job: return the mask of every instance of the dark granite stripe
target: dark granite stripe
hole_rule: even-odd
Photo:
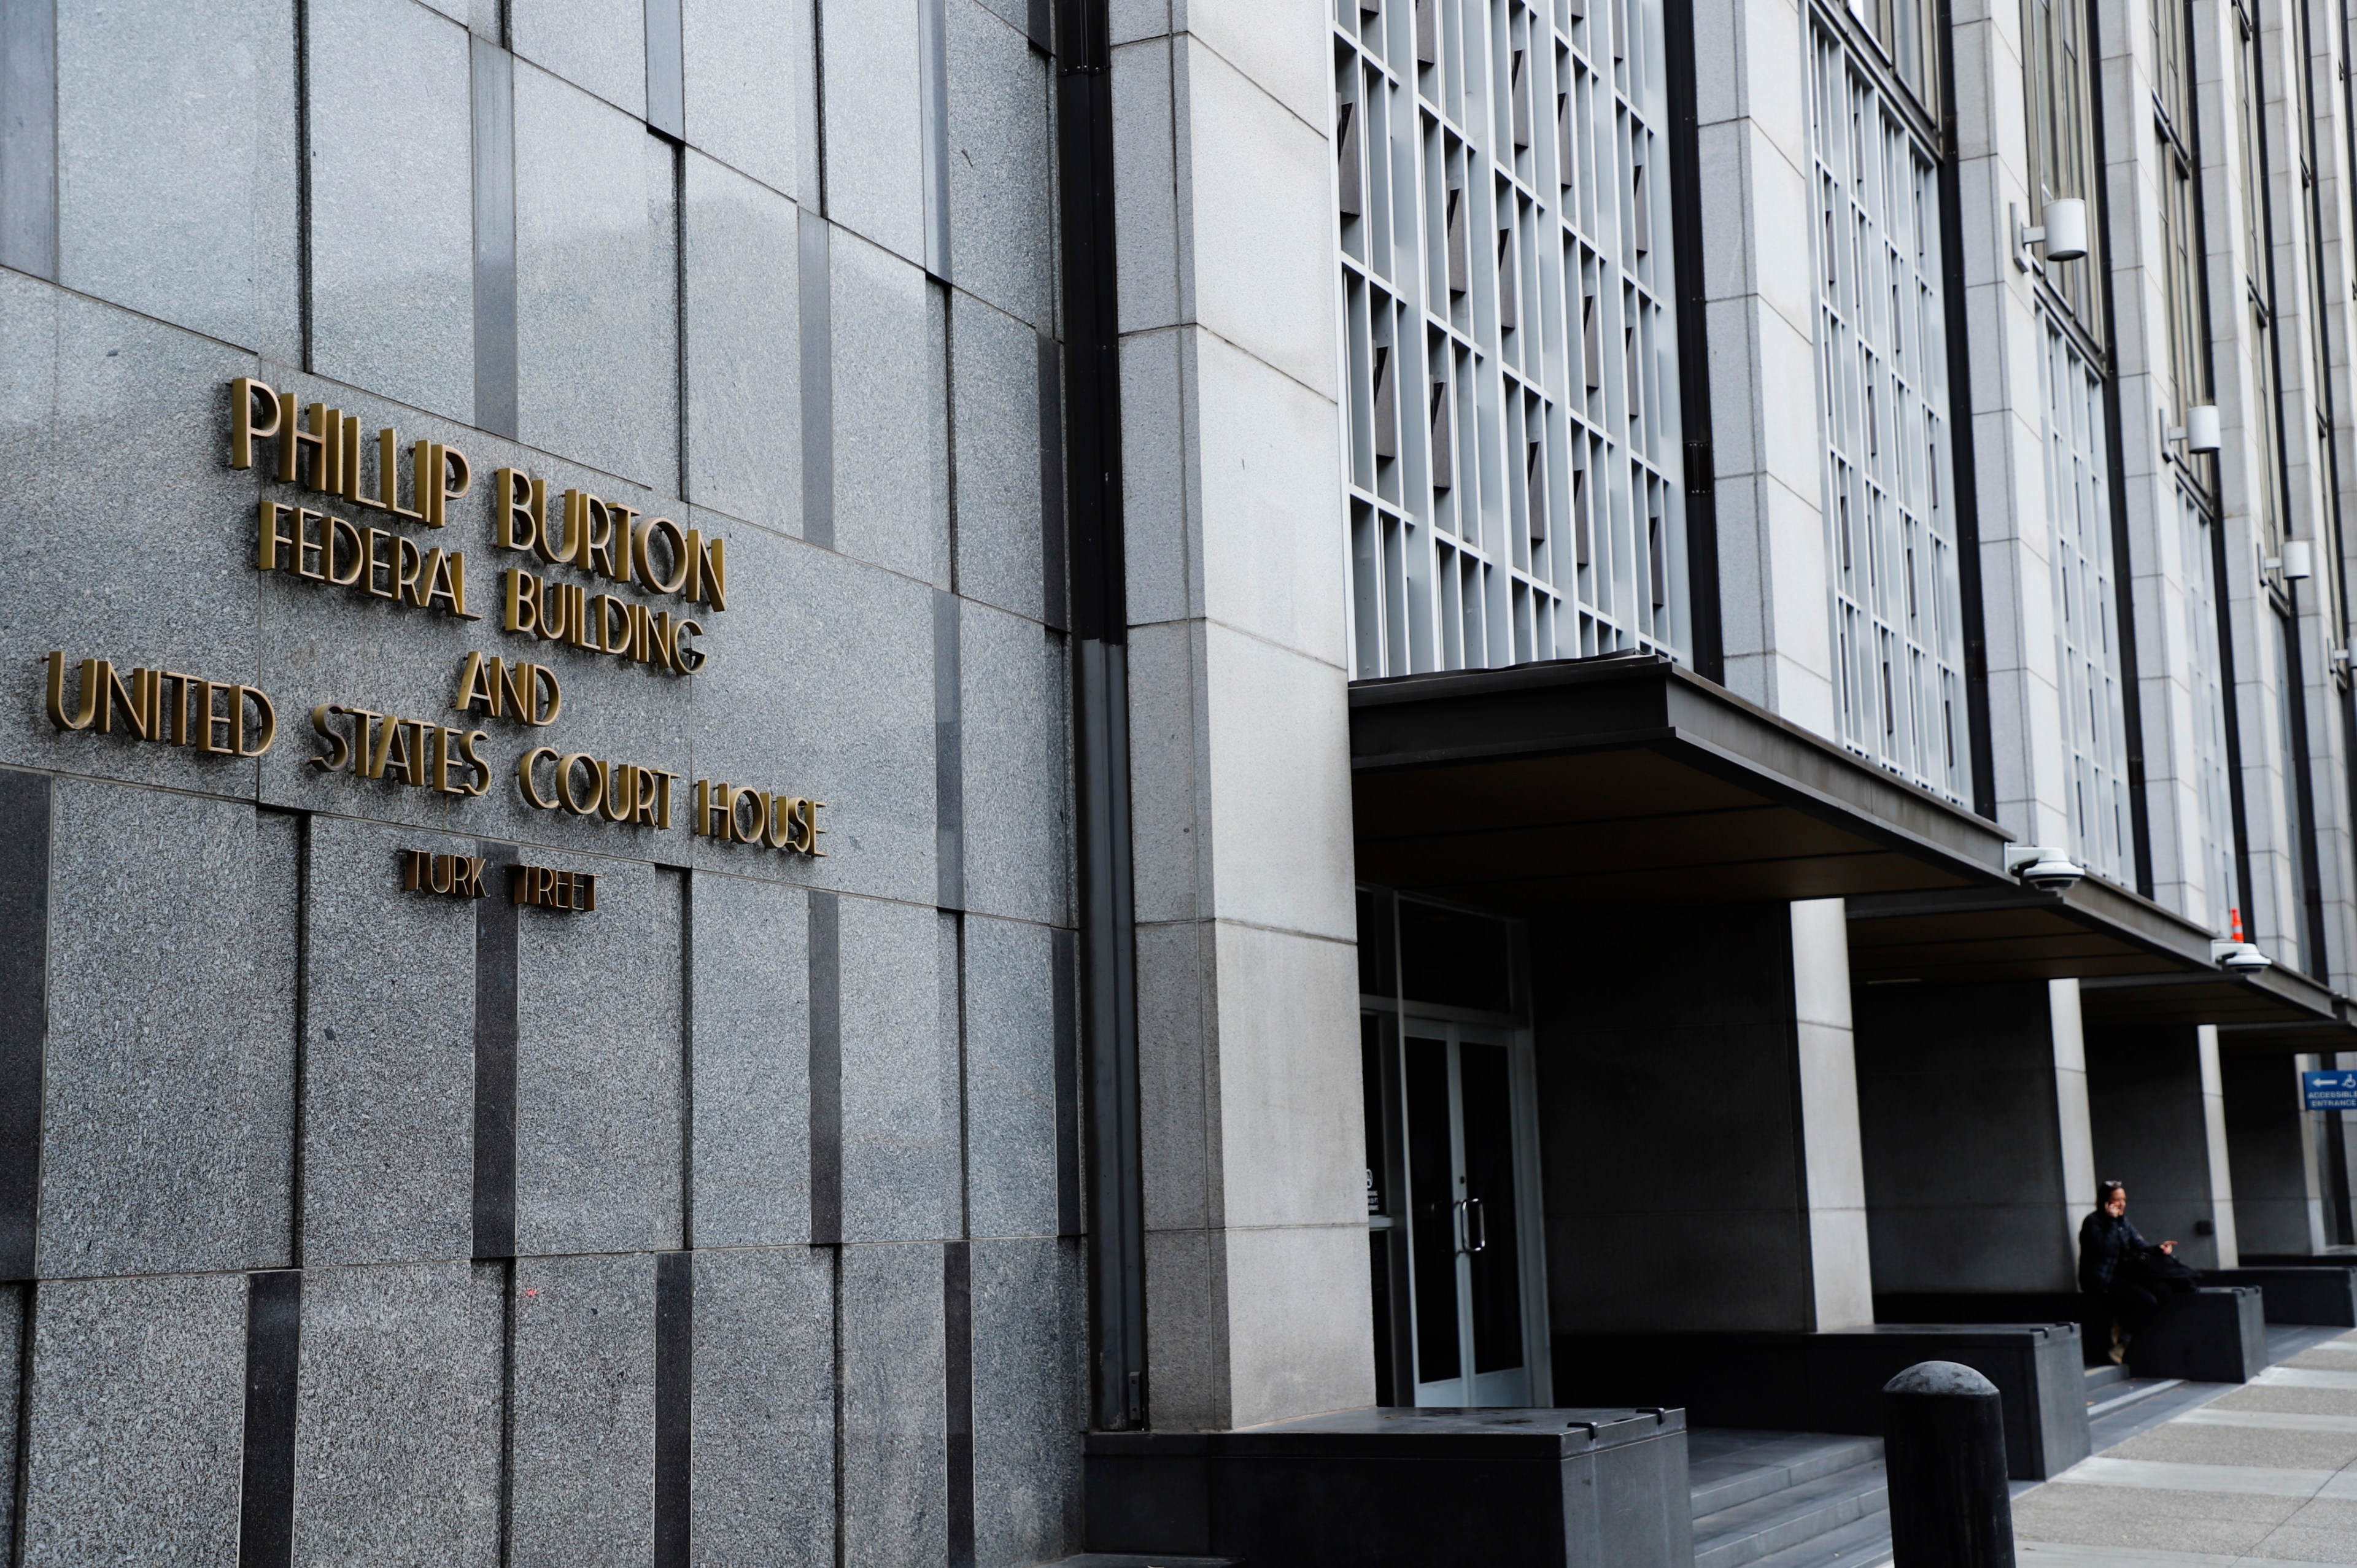
[[[1060,1236],[1075,1237],[1084,1233],[1080,1177],[1080,1122],[1076,1000],[1077,972],[1077,932],[1059,928],[1052,932],[1052,1001],[1058,1212]]]
[[[55,0],[0,0],[0,264],[52,280],[57,276],[57,133]]]
[[[1051,0],[1028,0],[1027,14],[1027,36],[1031,46],[1043,53],[1052,56],[1054,48],[1052,6]]]
[[[947,1554],[948,1568],[973,1568],[975,1559],[970,1243],[959,1239],[945,1243],[943,1273]]]
[[[1069,628],[1063,469],[1063,431],[1061,345],[1046,330],[1038,334],[1042,563],[1043,579],[1042,619],[1049,628],[1061,631]]]
[[[681,868],[676,872],[679,886],[681,959],[678,979],[680,1005],[681,1115],[680,1167],[682,1227],[681,1247],[695,1247],[694,1176],[694,880],[692,869]]]
[[[517,917],[506,889],[507,877],[493,869],[515,863],[519,855],[513,845],[480,841],[477,851],[486,862],[486,896],[476,903],[477,928],[474,1035],[475,1060],[474,1131],[473,1256],[479,1260],[512,1257],[515,1251],[517,1044]]]
[[[238,1564],[242,1568],[287,1568],[292,1557],[301,1283],[301,1271],[280,1270],[250,1273],[245,1368],[244,1435]]]
[[[46,1024],[47,922],[51,831],[51,784],[46,774],[0,769],[0,932],[6,936],[0,943],[0,1279],[24,1280],[35,1277],[44,1100]]]
[[[810,1226],[813,1244],[834,1244],[842,1240],[839,905],[836,894],[814,890],[809,894],[808,929]]]
[[[677,1251],[656,1257],[656,1326],[654,1490],[654,1568],[686,1568],[690,1562],[691,1444],[693,1406],[694,1253]]]
[[[519,435],[518,390],[516,204],[513,118],[513,59],[507,51],[479,37],[471,38],[471,97],[474,216],[474,424],[511,440]]]
[[[834,544],[831,306],[831,228],[826,220],[804,208],[799,220],[799,285],[803,540],[830,550]]]
[[[937,902],[944,909],[963,909],[964,903],[962,723],[961,600],[950,591],[936,589],[933,598],[933,642],[935,693]]]
[[[946,284],[952,278],[949,188],[948,105],[945,30],[945,0],[919,0],[920,102],[924,190],[924,266],[931,276]]]
[[[643,0],[646,70],[646,122],[650,128],[676,142],[685,141],[684,109],[683,11],[681,0]]]

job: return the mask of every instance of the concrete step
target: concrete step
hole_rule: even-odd
[[[2086,1368],[2084,1374],[2087,1394],[2091,1402],[2098,1398],[2097,1390],[2126,1380],[2127,1370],[2121,1365],[2107,1362],[2099,1366]]]
[[[1695,1520],[1768,1495],[1880,1458],[1882,1443],[1875,1437],[1807,1434],[1736,1434],[1719,1428],[1690,1434],[1690,1495]]]
[[[1887,1508],[1885,1466],[1878,1458],[1766,1494],[1695,1520],[1695,1568],[1740,1568],[1811,1541]]]
[[[1821,1535],[1756,1560],[1750,1568],[1888,1568],[1892,1560],[1889,1518],[1887,1510],[1878,1510]]]

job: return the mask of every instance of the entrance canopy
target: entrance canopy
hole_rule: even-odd
[[[1611,916],[1635,909],[2013,886],[2003,871],[2005,830],[1879,770],[1658,656],[1623,656],[1394,678],[1354,684],[1350,694],[1358,866],[1361,879],[1515,916]]]
[[[2212,960],[2211,932],[2145,898],[2091,875],[2060,895],[2029,888],[2005,871],[2006,829],[1900,779],[1657,655],[1623,655],[1355,682],[1350,694],[1358,871],[1361,880],[1505,915],[1595,919],[1600,931],[1629,931],[1629,914],[1684,907],[1839,897],[1848,900],[1852,979],[1866,983],[1929,983],[2083,977],[2090,1019],[2342,1026],[2334,997],[2295,973],[2228,976]]]

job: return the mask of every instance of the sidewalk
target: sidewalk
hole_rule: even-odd
[[[2276,1361],[2247,1386],[2179,1384],[2120,1413],[2125,1422],[2097,1421],[2097,1454],[2049,1483],[2026,1489],[2013,1502],[2018,1560],[2023,1568],[2312,1568],[2324,1564],[2357,1564],[2357,1332],[2277,1330],[2269,1337]]]

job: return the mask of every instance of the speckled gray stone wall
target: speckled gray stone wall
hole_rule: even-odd
[[[27,1148],[0,1220],[20,1240],[0,1311],[0,1532],[24,1564],[963,1564],[1010,1568],[1077,1551],[1082,1268],[1072,1177],[1071,855],[1060,521],[1044,496],[1039,342],[1055,335],[1051,67],[1016,5],[946,0],[947,229],[928,215],[941,152],[920,136],[919,10],[872,0],[679,0],[686,141],[649,126],[646,0],[236,0],[59,7],[55,280],[0,268],[0,503],[43,539],[0,574],[0,757],[16,792],[5,907],[40,961],[10,970],[0,1088]],[[569,489],[725,542],[725,609],[500,547],[492,489],[503,467],[544,482],[558,530]],[[256,567],[266,501],[377,528],[381,551],[464,556],[465,614]],[[691,673],[509,628],[505,569],[700,622]],[[332,494],[278,478],[279,435],[231,466],[232,377],[350,419],[359,478]],[[328,763],[328,705],[479,735],[480,793],[424,784]],[[149,736],[133,671],[167,671],[266,695],[275,736],[234,756]],[[533,746],[673,776],[664,826],[538,806],[516,769]],[[595,910],[483,905],[403,883],[408,854],[488,857],[487,897],[508,898],[502,861],[597,875]],[[820,800],[818,855],[693,833],[697,780]],[[461,670],[473,655],[545,666],[564,702],[545,726],[462,707]],[[441,524],[378,507],[382,430],[395,432],[392,501],[416,511],[413,442],[461,452],[472,477]],[[77,729],[82,660],[110,660],[132,706]],[[813,898],[835,932],[825,1038],[813,1039]],[[840,1193],[840,1230],[813,1244],[813,1190]],[[67,660],[56,718],[45,682],[52,651]]]

